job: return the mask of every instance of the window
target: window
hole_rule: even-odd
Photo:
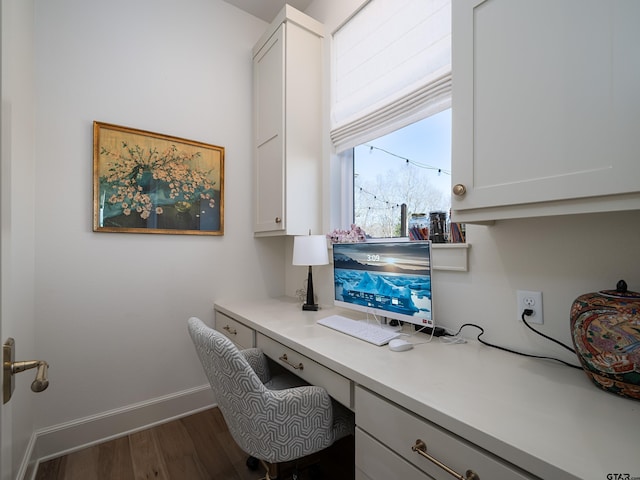
[[[362,228],[372,237],[396,237],[401,235],[402,204],[406,204],[407,219],[413,213],[428,213],[434,211],[449,212],[451,203],[450,189],[451,139],[451,109],[446,110],[391,133],[355,147],[353,151],[353,222]]]
[[[340,210],[342,227],[346,216],[372,236],[399,236],[401,232],[401,204],[407,204],[407,214],[450,210],[451,80],[451,0],[369,0],[344,24],[332,34],[331,123],[330,134],[336,152],[341,160],[343,204],[354,202],[352,208]],[[348,185],[353,191],[347,193],[344,188]]]

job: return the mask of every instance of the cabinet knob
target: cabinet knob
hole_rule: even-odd
[[[452,191],[454,195],[458,196],[462,196],[466,194],[466,187],[462,184],[456,184],[455,186],[454,184]]]
[[[275,219],[275,223],[279,224],[279,223],[283,222],[282,221],[280,217],[276,217]]]

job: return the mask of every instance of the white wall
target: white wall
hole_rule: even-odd
[[[486,329],[484,340],[531,353],[557,356],[566,360],[575,360],[574,355],[530,332],[518,318],[516,306],[516,290],[542,290],[545,324],[538,329],[570,345],[569,312],[573,300],[580,294],[605,289],[614,289],[618,279],[625,279],[631,290],[640,291],[640,211],[610,214],[595,214],[506,221],[498,222],[492,226],[467,226],[469,244],[469,273],[437,271],[434,275],[434,317],[444,326],[455,329],[464,323],[476,323]],[[324,23],[328,33],[332,32],[362,4],[363,0],[315,0],[305,12]],[[325,206],[331,213],[325,212],[325,225],[327,232],[339,226],[336,206],[330,202],[339,196],[338,165],[333,157],[325,175]],[[331,304],[333,297],[330,266],[314,267],[314,285],[321,304]],[[293,267],[287,269],[287,294],[292,295],[304,282],[304,273]],[[331,155],[327,118],[324,131],[326,158]],[[330,46],[327,39],[325,59],[326,78],[329,82]],[[464,332],[468,338],[476,338],[478,330],[469,329]],[[325,105],[328,111],[329,104],[326,98]]]
[[[468,273],[438,272],[436,279],[436,316],[448,326],[456,328],[466,322],[478,323],[486,329],[483,339],[536,354],[552,354],[566,360],[575,359],[573,355],[528,331],[519,319],[516,307],[516,289],[542,291],[545,323],[539,330],[570,345],[570,307],[575,298],[583,293],[615,288],[618,279],[625,279],[632,290],[640,291],[640,212],[624,212],[612,214],[595,214],[503,221],[489,227],[468,225],[468,240],[471,244]],[[476,337],[472,329],[466,335]]]
[[[206,384],[186,330],[186,319],[193,315],[212,321],[214,298],[251,296],[263,297],[283,294],[284,273],[282,239],[254,239],[252,231],[251,50],[267,24],[219,0],[112,0],[37,0],[35,13],[36,91],[36,305],[38,354],[50,363],[50,389],[37,396],[37,427],[49,427]],[[200,236],[92,233],[92,122],[96,120],[224,146],[226,150],[225,167],[224,237]]]

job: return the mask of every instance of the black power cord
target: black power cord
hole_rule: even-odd
[[[522,314],[521,318],[525,325],[531,330],[535,333],[561,346],[571,352],[576,354],[574,349],[559,341],[540,332],[531,326],[527,321],[525,317],[533,315],[533,310],[529,309],[525,309]]]
[[[581,366],[574,365],[557,358],[536,355],[520,352],[504,347],[487,342],[481,338],[485,332],[483,328],[478,325],[470,323],[464,323],[455,335],[459,335],[463,328],[469,326],[479,329],[481,333],[477,335],[477,340],[484,345],[511,353],[532,358],[551,360],[559,362],[569,367],[582,370]],[[537,331],[526,322],[525,317],[530,315],[534,312],[529,309],[525,309],[522,315],[522,319],[526,326],[536,333],[551,341],[555,342],[575,354],[575,350],[571,348],[559,341]]]

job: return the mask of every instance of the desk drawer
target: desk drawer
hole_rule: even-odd
[[[356,428],[355,435],[356,447],[356,480],[388,480],[392,479],[413,480],[428,480],[432,478],[386,447],[359,428]]]
[[[254,330],[248,327],[219,311],[215,311],[215,329],[222,333],[230,339],[237,345],[239,349],[245,349],[254,347],[255,343],[255,334]]]
[[[265,354],[270,358],[307,382],[313,385],[324,387],[334,399],[349,408],[353,407],[351,382],[350,380],[299,353],[260,333],[257,333],[256,340],[256,346],[262,349]]]
[[[427,453],[463,476],[467,470],[472,470],[483,480],[530,480],[536,477],[529,476],[521,470],[495,457],[491,454],[426,420],[413,414],[393,403],[361,387],[356,387],[355,396],[356,425],[370,435],[424,472],[438,480],[450,480],[452,476],[418,453],[411,450],[418,438],[426,444]],[[356,459],[361,446],[356,442]]]

